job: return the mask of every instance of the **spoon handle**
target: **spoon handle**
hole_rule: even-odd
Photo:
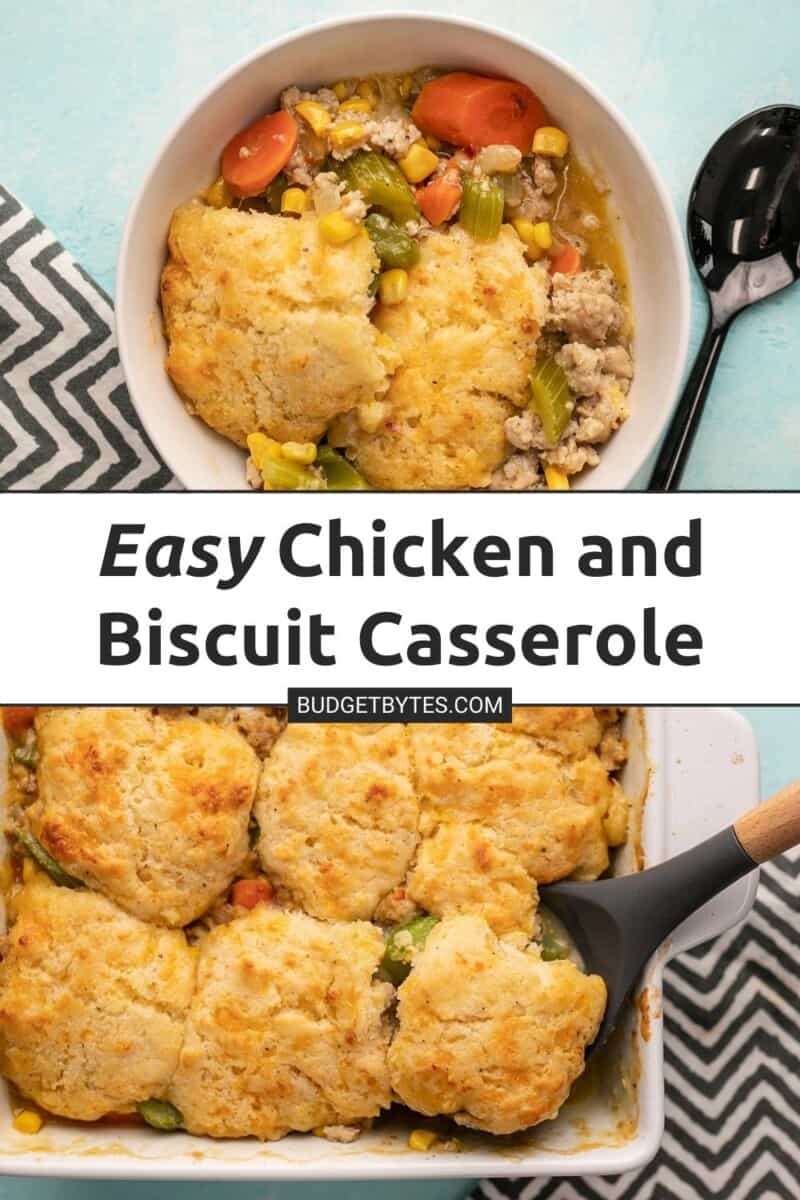
[[[754,862],[760,864],[784,852],[800,842],[800,781],[795,781],[782,789],[761,805],[751,810],[736,821],[733,828],[742,847]]]
[[[677,489],[683,472],[729,326],[729,322],[720,323],[710,314],[705,335],[661,448],[649,484],[649,491],[669,491]]]

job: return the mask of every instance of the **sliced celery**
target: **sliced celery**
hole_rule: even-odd
[[[411,237],[395,222],[381,213],[373,212],[365,219],[364,224],[373,242],[377,254],[383,266],[391,269],[396,268],[409,269],[419,260],[419,248],[417,242]]]
[[[325,484],[317,472],[310,468],[284,459],[275,459],[269,458],[264,461],[260,471],[264,484],[265,490],[324,490]]]
[[[565,933],[561,925],[546,908],[540,907],[538,911],[540,952],[543,961],[556,961],[569,957],[570,949],[569,945],[565,939]]]
[[[559,442],[571,418],[575,402],[564,371],[552,357],[545,357],[537,365],[531,377],[532,405],[542,424],[548,443],[553,447]]]
[[[459,223],[478,241],[490,241],[496,239],[501,229],[505,202],[505,194],[502,186],[493,178],[486,176],[477,177],[466,172],[462,178],[463,193],[459,213]]]
[[[360,150],[342,162],[335,164],[335,170],[350,190],[359,190],[367,206],[375,206],[385,210],[399,224],[419,219],[419,210],[411,187],[397,164],[385,155],[375,151]]]
[[[148,1125],[160,1131],[171,1132],[182,1128],[184,1119],[179,1109],[168,1101],[160,1099],[150,1099],[137,1103],[136,1107],[139,1114]]]
[[[324,473],[328,490],[371,490],[365,479],[345,457],[326,443],[318,447],[317,463]]]
[[[429,935],[438,922],[436,916],[424,915],[413,918],[393,928],[388,935],[381,964],[384,974],[398,987],[410,973],[415,954],[422,950]]]

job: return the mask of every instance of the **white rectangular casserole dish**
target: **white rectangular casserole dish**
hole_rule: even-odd
[[[663,1128],[663,1085],[661,981],[664,964],[670,957],[728,929],[746,916],[754,900],[757,878],[755,873],[728,889],[685,923],[650,963],[624,1029],[615,1036],[610,1055],[621,1071],[601,1063],[597,1077],[581,1082],[558,1118],[521,1137],[496,1140],[459,1131],[463,1153],[417,1153],[407,1149],[408,1120],[380,1124],[348,1146],[309,1136],[292,1136],[266,1146],[252,1140],[222,1141],[122,1127],[81,1125],[49,1119],[38,1136],[26,1136],[13,1131],[8,1090],[0,1080],[0,1174],[81,1178],[245,1180],[326,1180],[417,1177],[540,1176],[616,1174],[640,1167],[656,1153]],[[758,801],[758,757],[754,736],[745,719],[731,709],[711,708],[635,709],[628,718],[631,755],[622,780],[630,796],[646,796],[640,827],[614,865],[618,874],[632,869],[638,851],[649,866],[677,853],[721,829]],[[7,780],[0,778],[0,809]],[[0,745],[2,770],[5,774],[5,745]]]

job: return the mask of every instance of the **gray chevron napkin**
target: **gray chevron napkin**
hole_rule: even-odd
[[[754,910],[745,925],[678,958],[665,971],[664,1004],[665,1032],[666,1133],[659,1157],[641,1171],[616,1177],[481,1181],[472,1200],[730,1200],[796,1200],[800,1194],[796,1151],[800,1143],[800,999],[796,982],[800,976],[800,932],[797,913],[800,900],[800,851],[796,850],[763,867]]]
[[[797,1148],[800,1143],[800,1007],[796,989],[800,970],[800,931],[796,928],[800,888],[800,851],[763,868],[756,906],[746,925],[672,963],[665,976],[667,1133],[656,1162],[633,1175],[601,1178],[482,1181],[474,1194],[475,1200],[785,1200],[798,1199]],[[133,411],[119,366],[110,300],[27,208],[0,186],[0,489],[158,490],[178,486],[149,441]]]
[[[7,191],[0,186],[0,489],[65,490],[155,490],[178,486],[157,455],[134,413],[120,368],[113,327],[113,310],[109,299],[32,213]]]

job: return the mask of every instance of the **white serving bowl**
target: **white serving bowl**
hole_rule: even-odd
[[[116,313],[120,354],[133,401],[150,437],[176,476],[190,489],[244,489],[244,453],[188,414],[164,369],[165,351],[158,306],[159,276],[164,263],[167,228],[173,208],[207,186],[216,173],[221,149],[235,132],[276,105],[281,90],[294,82],[312,87],[337,78],[408,69],[430,63],[505,75],[527,83],[571,134],[579,157],[597,165],[610,185],[629,265],[635,329],[636,377],[631,393],[631,418],[603,449],[599,466],[576,479],[576,487],[616,490],[628,485],[656,443],[674,404],[685,361],[689,321],[688,272],[682,238],[668,197],[650,157],[624,119],[576,71],[541,48],[478,23],[442,15],[389,13],[338,19],[294,33],[261,48],[216,80],[166,140],[132,205],[124,233],[117,270]]]
[[[78,1124],[49,1119],[36,1137],[16,1133],[11,1126],[11,1096],[0,1078],[0,1175],[131,1179],[256,1180],[317,1180],[505,1176],[518,1177],[617,1174],[641,1167],[655,1155],[662,1135],[664,1111],[662,972],[666,960],[729,929],[747,915],[755,896],[757,877],[755,871],[712,900],[680,927],[649,964],[607,1065],[618,1077],[620,1063],[631,1086],[612,1102],[604,1086],[589,1087],[579,1099],[571,1098],[556,1120],[544,1123],[525,1137],[495,1140],[458,1130],[466,1145],[463,1153],[414,1153],[406,1144],[413,1117],[388,1126],[381,1122],[352,1144],[335,1144],[309,1135],[294,1135],[269,1145],[250,1139],[222,1141],[136,1128]],[[627,731],[631,753],[622,778],[626,793],[634,799],[633,835],[613,866],[617,875],[631,871],[638,848],[648,866],[672,856],[726,827],[758,801],[758,754],[748,722],[731,709],[673,708],[630,712]],[[6,754],[0,730],[0,821],[2,825]]]

